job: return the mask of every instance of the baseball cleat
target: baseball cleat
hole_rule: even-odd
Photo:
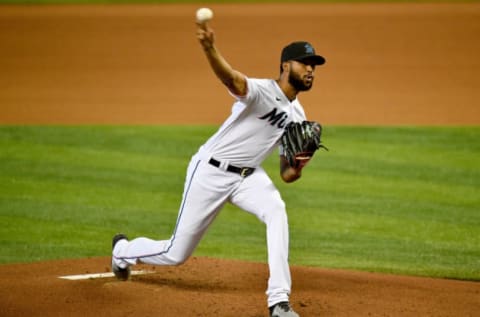
[[[299,317],[299,315],[295,312],[293,310],[288,302],[282,302],[275,305],[270,308],[270,316],[273,317]]]
[[[128,265],[126,268],[122,268],[117,265],[114,260],[113,255],[112,257],[112,261],[111,268],[112,266],[112,271],[116,277],[120,280],[128,280],[128,279],[130,275],[130,268]],[[113,237],[112,244],[112,252],[117,242],[121,240],[128,240],[127,236],[123,234],[118,234]]]

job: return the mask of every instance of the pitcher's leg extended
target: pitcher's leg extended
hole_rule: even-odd
[[[216,177],[212,177],[211,172],[216,173],[216,168],[201,161],[194,161],[193,159],[188,171],[184,189],[183,198],[173,235],[167,240],[155,240],[143,237],[138,238],[131,241],[123,240],[119,241],[115,246],[113,250],[113,260],[114,264],[121,268],[136,264],[139,262],[148,264],[161,265],[177,265],[183,263],[192,254],[208,227],[224,204],[230,193],[228,188],[224,186],[216,186],[222,190],[215,191],[211,189],[216,187],[211,184],[212,179],[219,179]]]

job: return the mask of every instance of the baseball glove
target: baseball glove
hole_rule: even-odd
[[[322,127],[319,123],[312,121],[304,121],[302,122],[290,122],[286,127],[284,133],[281,138],[281,143],[283,147],[284,155],[290,166],[297,168],[302,168],[312,157],[319,148],[323,148],[328,150],[321,142]]]

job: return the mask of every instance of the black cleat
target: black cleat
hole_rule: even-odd
[[[112,271],[116,277],[120,280],[128,280],[128,279],[130,275],[130,267],[128,266],[125,268],[121,268],[115,264],[115,262],[113,256],[112,257],[112,261],[111,268],[112,266]],[[117,242],[121,240],[128,240],[127,236],[124,234],[117,234],[113,237],[112,242],[112,252]]]

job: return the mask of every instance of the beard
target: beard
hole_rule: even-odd
[[[290,72],[288,80],[291,85],[298,91],[309,91],[313,84],[313,77],[312,80],[310,82],[306,82],[296,73]]]

